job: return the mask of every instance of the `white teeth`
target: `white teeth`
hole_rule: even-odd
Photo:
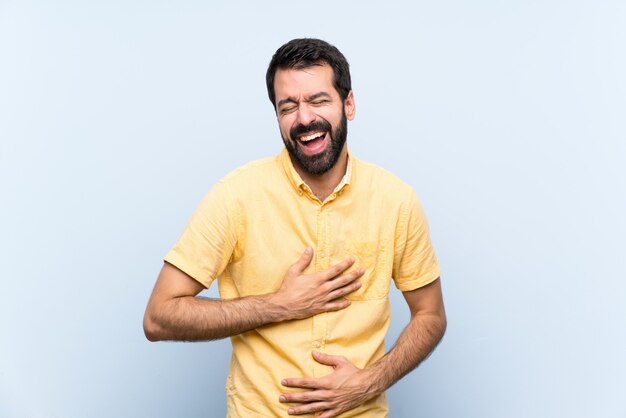
[[[307,142],[314,139],[324,135],[326,133],[322,132],[318,132],[305,136],[304,136],[299,139],[303,142]]]

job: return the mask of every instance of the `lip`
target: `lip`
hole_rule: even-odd
[[[304,134],[298,137],[297,141],[298,145],[304,154],[311,156],[318,154],[326,149],[328,142],[328,132],[320,131]],[[301,140],[302,137],[306,137],[320,132],[324,132],[321,140],[317,138],[311,141],[305,142]]]

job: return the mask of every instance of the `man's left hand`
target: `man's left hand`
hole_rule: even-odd
[[[319,363],[331,366],[335,369],[331,374],[320,378],[293,378],[283,379],[281,385],[288,387],[307,389],[307,391],[280,394],[279,400],[283,403],[295,403],[302,404],[288,408],[289,415],[308,414],[318,412],[322,412],[317,418],[328,418],[335,417],[341,413],[357,407],[378,394],[374,387],[375,381],[363,370],[358,368],[343,356],[334,356],[313,351],[313,358]]]

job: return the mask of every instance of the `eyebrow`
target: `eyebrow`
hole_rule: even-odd
[[[331,98],[330,94],[329,94],[325,92],[319,92],[310,96],[305,99],[305,102],[309,102],[313,101],[322,97],[330,99]],[[277,107],[281,107],[283,105],[288,103],[292,103],[296,104],[298,103],[295,99],[291,98],[287,98],[280,100],[277,105]]]

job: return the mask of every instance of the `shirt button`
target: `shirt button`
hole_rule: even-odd
[[[315,348],[319,348],[321,347],[321,343],[319,341],[315,341],[314,340],[313,345]]]

